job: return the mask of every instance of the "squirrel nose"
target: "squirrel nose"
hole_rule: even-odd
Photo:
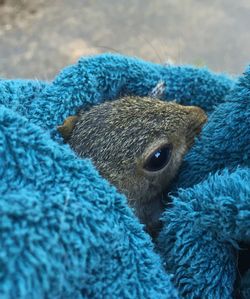
[[[191,120],[188,127],[187,128],[187,140],[190,147],[193,144],[194,140],[194,139],[201,131],[203,126],[206,122],[207,120],[207,116],[203,109],[200,108],[195,106],[187,106],[186,108],[191,117]]]
[[[207,116],[203,109],[199,108],[201,107],[193,106],[186,106],[186,110],[187,109],[189,113],[191,113],[193,121],[194,121],[194,125],[196,124],[201,127],[204,125],[207,120]]]
[[[206,122],[207,120],[207,116],[204,110],[199,107],[193,106],[186,106],[186,108],[191,117],[191,129],[195,130],[196,133],[199,134],[203,126]]]

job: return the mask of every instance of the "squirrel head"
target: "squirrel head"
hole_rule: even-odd
[[[65,139],[79,156],[91,159],[101,174],[118,188],[118,190],[126,195],[130,205],[134,207],[139,218],[143,218],[140,208],[160,195],[165,191],[176,174],[181,164],[183,157],[190,147],[199,133],[207,118],[203,110],[193,106],[183,106],[173,102],[166,102],[148,97],[126,97],[113,101],[108,101],[92,107],[89,111],[80,111],[79,115],[68,118],[59,129]]]

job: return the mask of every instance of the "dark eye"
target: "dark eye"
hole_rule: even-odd
[[[144,165],[144,169],[151,172],[158,171],[165,167],[168,163],[170,159],[172,150],[172,146],[168,144],[162,146],[157,149],[151,154],[149,156],[146,160],[145,164]]]

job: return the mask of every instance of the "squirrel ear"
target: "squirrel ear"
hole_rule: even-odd
[[[62,125],[58,126],[57,129],[60,133],[64,139],[65,140],[67,140],[70,136],[72,132],[78,117],[76,116],[68,116],[70,117],[66,118]]]

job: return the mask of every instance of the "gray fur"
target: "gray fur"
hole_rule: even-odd
[[[161,201],[162,194],[175,176],[185,154],[193,142],[194,138],[199,132],[206,119],[204,112],[199,107],[185,107],[172,102],[164,102],[153,98],[127,97],[115,101],[103,103],[93,107],[88,111],[81,111],[78,117],[69,140],[70,145],[80,157],[87,157],[92,159],[102,176],[106,178],[127,196],[129,203],[134,209],[141,222],[146,224],[148,231],[152,234],[159,223],[159,218],[164,206]],[[172,144],[173,148],[169,163],[162,171],[151,173],[144,170],[143,164],[150,151],[165,143]]]

